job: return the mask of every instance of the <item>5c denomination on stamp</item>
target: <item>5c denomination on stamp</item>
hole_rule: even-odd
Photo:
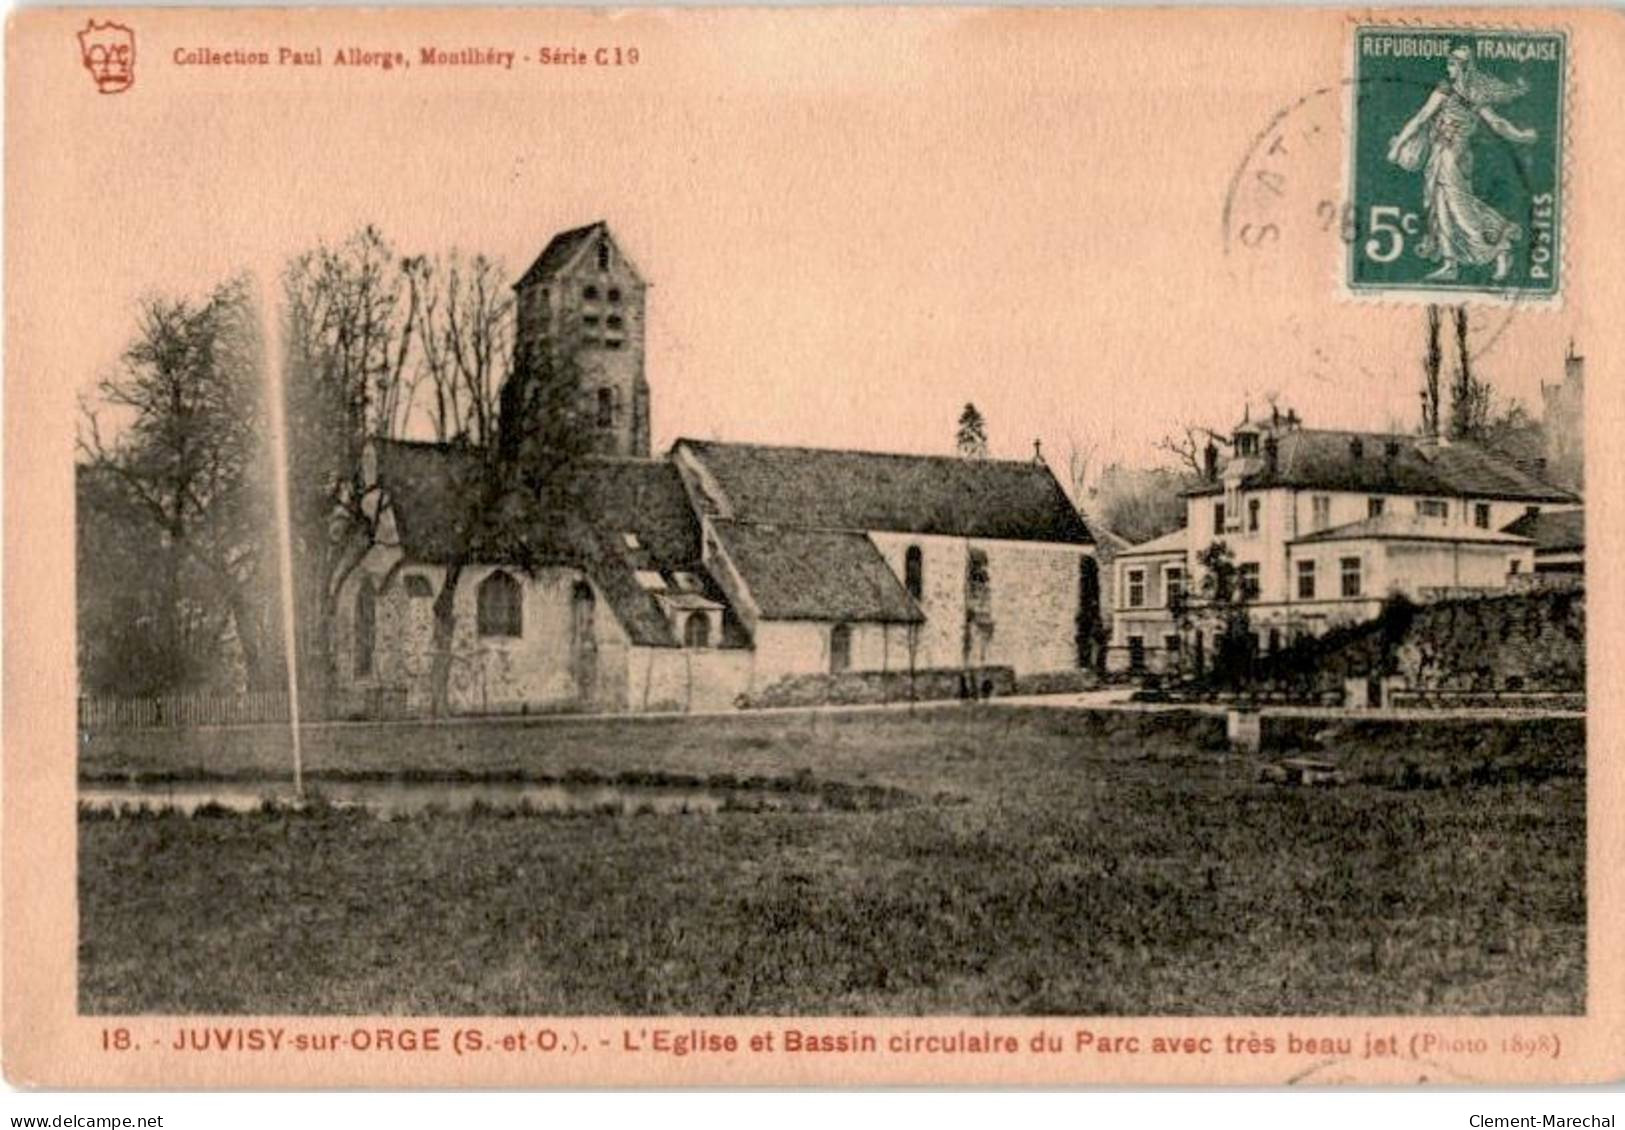
[[[1356,292],[1460,292],[1498,298],[1550,298],[1561,292],[1561,238],[1566,42],[1562,31],[1361,26],[1355,30],[1350,176],[1354,231],[1347,250],[1346,282]]]

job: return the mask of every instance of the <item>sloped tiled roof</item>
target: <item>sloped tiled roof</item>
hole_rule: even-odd
[[[1453,497],[1474,497],[1536,502],[1575,502],[1577,497],[1544,481],[1507,458],[1467,442],[1427,443],[1419,437],[1374,433],[1301,429],[1277,434],[1279,447],[1274,473],[1262,456],[1250,456],[1243,465],[1242,488],[1251,489],[1278,487]],[[1187,492],[1192,495],[1220,493],[1225,487],[1222,473],[1220,480],[1201,484]],[[1386,445],[1392,443],[1397,450],[1390,456]],[[1360,455],[1355,454],[1355,440],[1359,441]]]
[[[1381,515],[1307,534],[1291,540],[1293,545],[1352,540],[1387,540],[1432,541],[1487,544],[1527,544],[1529,539],[1514,534],[1468,526],[1450,525],[1436,518],[1386,513]]]
[[[693,452],[722,496],[713,500],[720,516],[748,522],[856,531],[869,530],[1092,545],[1091,535],[1048,468],[1027,461],[1000,461],[682,440],[675,447]]]
[[[1585,544],[1584,510],[1573,510],[1524,515],[1503,529],[1507,533],[1527,538],[1533,541],[1537,552],[1562,552],[1583,551]]]
[[[558,233],[550,241],[539,256],[521,278],[517,286],[522,287],[551,278],[565,265],[580,247],[600,231],[608,231],[604,221],[597,221],[591,224]]]
[[[379,480],[395,520],[401,547],[407,561],[444,565],[463,555],[482,564],[516,564],[522,553],[533,564],[562,564],[582,569],[592,578],[635,644],[674,647],[678,642],[654,598],[636,582],[635,572],[641,568],[699,571],[700,534],[676,470],[667,462],[590,458],[579,467],[569,513],[544,512],[536,501],[511,494],[502,500],[500,514],[482,516],[473,512],[479,501],[478,477],[482,472],[482,452],[469,446],[376,440]],[[623,534],[636,534],[639,547],[627,547]]]
[[[867,536],[859,532],[756,524],[729,520],[716,520],[713,525],[725,554],[742,578],[763,619],[912,623],[925,618]]]
[[[1188,548],[1188,530],[1184,527],[1175,530],[1142,543],[1132,545],[1118,553],[1118,557],[1148,556],[1171,552],[1182,552]]]

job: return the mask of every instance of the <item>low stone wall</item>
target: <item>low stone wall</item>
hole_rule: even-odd
[[[742,697],[739,704],[746,709],[825,705],[851,705],[906,701],[929,701],[976,697],[1004,697],[1015,691],[1016,681],[1012,668],[989,666],[968,671],[960,668],[927,669],[914,672],[852,672],[836,675],[818,674],[787,676],[754,693]]]
[[[1452,600],[1402,609],[1386,609],[1380,619],[1335,630],[1317,639],[1306,639],[1258,663],[1249,687],[1252,694],[1266,698],[1280,697],[1297,701],[1341,701],[1349,681],[1382,677],[1390,693],[1423,693],[1444,696],[1484,695],[1492,706],[1516,694],[1583,695],[1585,688],[1585,601],[1584,592],[1543,590],[1531,592]],[[1387,704],[1406,705],[1395,696]]]
[[[1018,695],[1071,694],[1097,689],[1102,683],[1100,676],[1093,671],[1078,669],[1035,673],[1017,676],[1014,683],[1014,693]]]

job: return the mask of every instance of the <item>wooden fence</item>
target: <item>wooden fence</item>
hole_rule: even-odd
[[[142,698],[119,698],[99,696],[81,696],[78,701],[78,722],[80,730],[95,730],[287,723],[290,719],[289,696],[285,691],[255,691],[238,694],[200,693]],[[329,705],[326,695],[301,695],[301,717],[306,720],[326,719],[329,715]]]

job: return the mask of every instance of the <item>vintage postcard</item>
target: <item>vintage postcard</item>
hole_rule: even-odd
[[[1555,1084],[1617,1079],[1625,1067],[1619,658],[1625,260],[1616,233],[1624,182],[1625,23],[1594,10],[656,10],[30,8],[11,14],[6,39],[4,1071],[20,1087],[736,1085]]]

